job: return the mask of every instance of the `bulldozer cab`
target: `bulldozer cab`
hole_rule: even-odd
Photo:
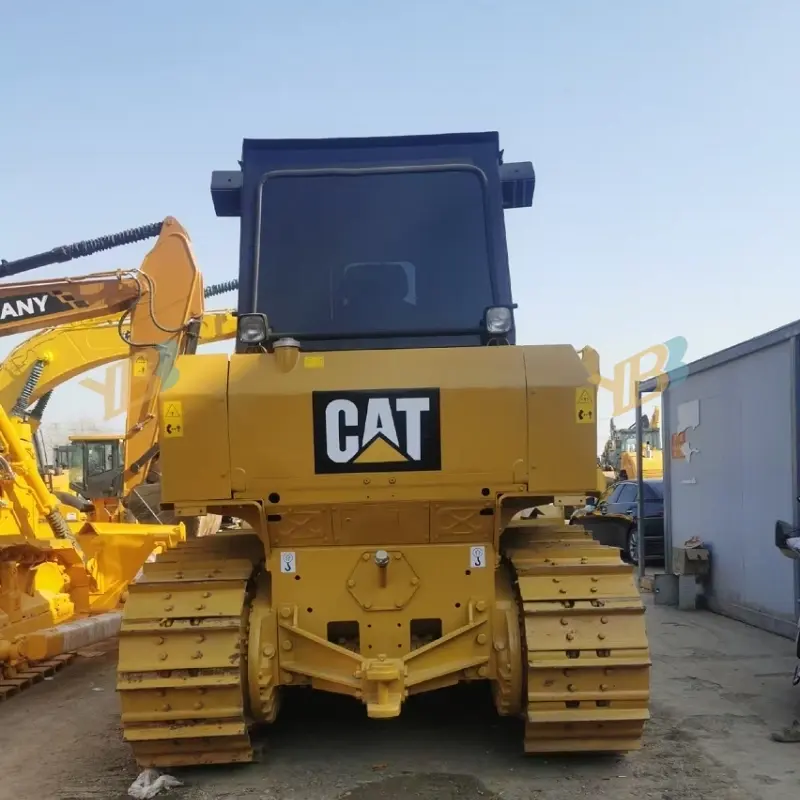
[[[218,216],[241,216],[241,251],[239,305],[240,328],[250,328],[250,344],[258,343],[258,324],[267,325],[266,345],[286,336],[301,342],[304,351],[463,346],[514,342],[513,315],[503,210],[532,205],[534,175],[531,163],[503,164],[497,133],[480,133],[362,139],[302,140],[244,140],[241,172],[215,172],[212,177],[212,195]],[[238,341],[240,352],[249,342]]]
[[[116,497],[119,492],[119,481],[124,462],[123,441],[120,436],[113,435],[75,436],[70,437],[70,445],[60,447],[56,449],[57,465],[68,468],[70,479],[70,487],[85,497],[90,499]]]

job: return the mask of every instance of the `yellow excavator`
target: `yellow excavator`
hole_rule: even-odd
[[[49,328],[38,332],[18,345],[0,365],[0,406],[12,409],[12,417],[30,425],[39,467],[51,489],[62,502],[91,512],[100,521],[113,521],[120,511],[127,512],[125,520],[176,522],[173,515],[159,511],[159,495],[157,455],[153,458],[147,478],[122,498],[119,478],[125,468],[125,437],[114,435],[72,436],[70,445],[60,445],[56,450],[55,474],[46,468],[49,462],[40,434],[39,424],[56,388],[72,378],[97,367],[131,356],[139,358],[129,345],[130,325],[117,314]],[[235,315],[229,310],[205,311],[198,333],[198,345],[233,339],[236,328]],[[189,535],[208,535],[218,529],[220,520],[216,514],[184,520]],[[207,287],[204,291],[205,299],[236,289],[236,280]],[[139,436],[139,429],[135,427],[128,432],[130,437]]]
[[[24,685],[31,678],[30,665],[107,637],[118,628],[120,615],[114,612],[131,580],[154,550],[168,548],[186,537],[184,525],[134,524],[101,521],[57,500],[44,481],[37,464],[29,425],[21,403],[10,414],[0,405],[0,667],[0,689]],[[119,326],[130,325],[125,347],[136,352],[130,360],[129,425],[138,435],[129,438],[122,484],[130,490],[146,476],[157,436],[156,397],[166,378],[171,375],[176,354],[193,351],[203,311],[203,282],[192,254],[188,235],[175,219],[169,218],[156,224],[60,248],[17,261],[0,263],[0,278],[136,241],[158,237],[139,269],[60,278],[0,284],[0,336],[111,315],[119,315]]]
[[[599,357],[590,347],[516,344],[503,210],[532,206],[535,177],[531,162],[504,163],[496,132],[322,140],[245,140],[239,170],[212,174],[211,189],[217,215],[241,218],[238,325],[235,354],[179,355],[176,380],[159,396],[162,502],[179,514],[220,513],[246,520],[247,529],[184,542],[146,564],[125,605],[119,648],[118,680],[123,734],[140,766],[155,767],[251,761],[251,725],[275,721],[284,693],[310,689],[350,696],[372,718],[397,718],[408,697],[468,681],[490,682],[498,714],[523,719],[525,752],[626,751],[639,748],[648,711],[650,658],[642,603],[631,567],[579,527],[544,518],[520,519],[519,511],[596,491],[596,409]]]
[[[43,412],[50,400],[55,389],[72,379],[91,370],[129,357],[133,351],[130,345],[130,322],[118,313],[71,323],[63,323],[38,331],[15,347],[0,364],[0,405],[11,410],[12,415],[28,418],[34,430],[38,427]],[[236,326],[235,314],[229,310],[205,310],[201,319],[198,335],[200,345],[214,343],[234,338]],[[206,299],[237,288],[237,281],[231,281],[205,288],[204,293]]]

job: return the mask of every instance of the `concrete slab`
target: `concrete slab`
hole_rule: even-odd
[[[176,771],[184,786],[169,795],[177,800],[231,800],[248,797],[276,800],[623,800],[798,800],[800,796],[800,744],[773,743],[769,735],[800,716],[800,687],[791,687],[794,642],[702,610],[687,612],[655,604],[656,595],[644,595],[653,661],[650,722],[646,725],[643,748],[621,757],[523,755],[521,720],[497,718],[488,685],[469,685],[411,698],[399,719],[368,720],[362,705],[347,698],[299,690],[288,693],[277,723],[260,731],[254,739],[259,756],[255,764]],[[115,690],[116,651],[112,648],[97,657],[80,657],[53,681],[42,681],[0,705],[0,800],[123,798],[139,771],[119,731],[119,702]]]
[[[678,725],[677,735],[693,739],[709,756],[735,773],[740,788],[765,800],[796,800],[800,795],[800,744],[783,744],[771,741],[771,733],[787,726],[800,717],[800,688],[790,685],[796,660],[792,641],[707,611],[699,610],[685,612],[673,607],[655,604],[653,596],[644,594],[653,662],[652,681],[652,716],[673,717]]]

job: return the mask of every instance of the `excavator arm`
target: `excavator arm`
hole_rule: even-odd
[[[121,488],[124,497],[141,483],[156,452],[157,429],[156,408],[158,393],[170,374],[177,354],[194,352],[197,345],[204,308],[203,279],[194,259],[188,234],[175,218],[169,217],[162,222],[55,249],[16,261],[0,263],[1,278],[156,236],[157,240],[138,270],[99,273],[71,278],[37,280],[0,285],[0,336],[116,315],[120,339],[130,351],[125,462]],[[128,324],[127,336],[122,332]]]
[[[112,634],[119,623],[118,613],[97,613],[116,609],[121,596],[153,549],[172,546],[185,537],[185,526],[133,524],[84,519],[75,511],[66,511],[40,475],[30,445],[19,435],[25,429],[0,407],[0,594],[5,599],[0,610],[0,678],[15,677],[20,666],[74,648],[64,624],[81,618],[80,643],[90,644]],[[0,285],[0,336],[116,315],[120,332],[128,325],[128,336],[119,342],[137,355],[128,362],[146,365],[132,374],[129,404],[137,431],[155,440],[154,399],[171,368],[173,355],[191,351],[204,309],[202,277],[194,262],[186,233],[176,221],[168,217],[163,223],[63,248],[11,263],[0,263],[0,276],[5,277],[153,236],[159,237],[139,270]]]
[[[146,256],[137,275],[141,279],[142,293],[122,315],[121,323],[130,315],[130,347],[125,458],[122,486],[123,498],[141,483],[156,452],[158,435],[157,402],[159,392],[172,370],[175,359],[179,353],[191,353],[196,350],[204,307],[204,297],[202,276],[193,256],[188,235],[175,219],[166,221],[153,248]]]
[[[54,325],[101,317],[106,314],[115,314],[132,307],[144,294],[143,281],[137,271],[126,270],[110,272],[100,272],[89,275],[0,284],[0,336],[17,334]],[[13,261],[0,260],[0,279],[54,264],[61,263],[113,248],[155,237],[170,233],[173,226],[180,227],[176,220],[169,218],[163,221],[90,240],[86,240]]]
[[[0,337],[26,332],[49,326],[95,318],[108,314],[116,314],[134,305],[144,294],[145,288],[135,273],[109,272],[64,279],[54,279],[5,284],[0,287]]]

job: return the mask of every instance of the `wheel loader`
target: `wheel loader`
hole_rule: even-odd
[[[596,351],[564,344],[518,345],[503,215],[506,210],[531,207],[535,178],[531,162],[504,162],[497,132],[317,140],[244,140],[239,170],[212,173],[211,192],[217,216],[240,218],[240,280],[236,353],[178,356],[178,379],[159,394],[162,502],[180,514],[220,513],[245,519],[248,529],[185,542],[146,565],[126,604],[120,635],[118,678],[123,736],[142,768],[251,761],[253,726],[275,721],[286,693],[314,690],[347,695],[372,719],[395,719],[412,696],[465,682],[490,682],[498,715],[524,719],[523,750],[529,753],[604,751],[621,753],[639,748],[648,713],[650,661],[643,606],[630,566],[580,528],[557,520],[520,518],[519,511],[596,491]]]

